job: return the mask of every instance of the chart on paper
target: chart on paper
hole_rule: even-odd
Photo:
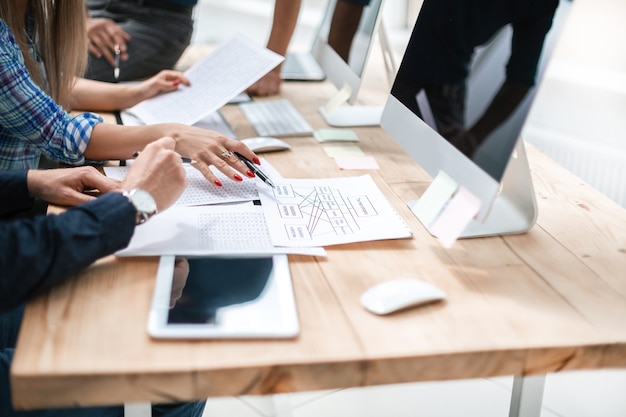
[[[363,241],[403,238],[411,236],[410,229],[385,198],[369,176],[308,180],[298,179],[282,179],[273,190],[265,189],[259,193],[273,243],[278,246],[322,246]]]

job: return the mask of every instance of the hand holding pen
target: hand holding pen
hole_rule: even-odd
[[[275,189],[275,185],[273,182],[259,167],[242,155],[237,152],[232,153],[239,158],[255,175],[265,183],[271,187]]]

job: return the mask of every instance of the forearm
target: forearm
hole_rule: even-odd
[[[296,25],[301,5],[301,0],[275,0],[273,20],[270,36],[267,44],[267,48],[282,55],[285,55]]]
[[[125,126],[103,123],[94,127],[89,143],[84,153],[85,158],[92,160],[131,159],[134,153],[141,150],[149,143],[164,136],[171,136],[175,135],[174,130],[169,124],[162,124],[142,126]]]
[[[493,99],[486,111],[470,130],[473,135],[481,141],[485,139],[488,135],[505,121],[515,111],[526,95],[530,88],[527,84],[505,82],[501,87]]]
[[[27,171],[2,171],[0,174],[0,201],[4,202],[0,206],[0,216],[6,215],[22,209],[30,208],[33,203],[33,198],[30,196],[27,184]]]
[[[15,221],[0,225],[0,268],[3,272],[0,276],[0,311],[6,311],[22,303],[74,275],[98,259],[125,247],[129,242],[133,232],[135,223],[135,209],[121,194],[111,193],[91,202],[54,216],[40,216],[33,219]]]
[[[71,104],[73,109],[96,111],[111,111],[129,108],[145,99],[144,94],[137,84],[116,84],[97,81],[81,78],[77,78],[71,94]]]

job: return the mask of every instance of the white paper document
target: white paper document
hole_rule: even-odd
[[[191,82],[191,87],[180,85],[178,90],[146,100],[126,110],[147,124],[174,122],[190,125],[194,124],[220,108],[270,71],[283,61],[283,57],[257,44],[240,34],[223,43],[206,57],[184,73]]]
[[[176,255],[198,256],[209,255],[238,255],[295,254],[325,256],[325,248],[317,247],[283,248],[274,246],[271,241],[262,208],[251,203],[210,206],[184,207],[173,207],[153,217],[145,223],[136,227],[128,247],[116,253],[119,256],[143,256]]]
[[[238,137],[234,132],[218,110],[211,113],[197,122],[193,124],[193,126],[209,130],[216,131],[226,136],[234,139]],[[122,124],[126,126],[138,126],[145,125],[145,123],[132,114],[122,110],[120,113]]]
[[[259,187],[259,193],[273,244],[277,246],[295,247],[300,246],[324,246],[364,241],[404,238],[411,237],[412,233],[404,221],[386,199],[369,175],[355,177],[320,179],[285,179],[275,180],[277,188]]]
[[[174,205],[179,206],[189,206],[226,203],[243,202],[259,199],[256,183],[257,179],[246,178],[241,182],[236,182],[229,178],[211,165],[210,168],[222,183],[222,187],[218,187],[210,182],[196,169],[190,165],[184,163],[188,185]],[[127,166],[104,167],[105,174],[110,177],[121,181],[126,177],[129,167]]]

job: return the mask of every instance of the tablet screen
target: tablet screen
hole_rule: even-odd
[[[148,330],[155,337],[223,338],[228,337],[240,338],[277,337],[291,337],[298,333],[298,322],[286,255],[264,257],[197,257],[192,258],[174,257],[161,257]]]

